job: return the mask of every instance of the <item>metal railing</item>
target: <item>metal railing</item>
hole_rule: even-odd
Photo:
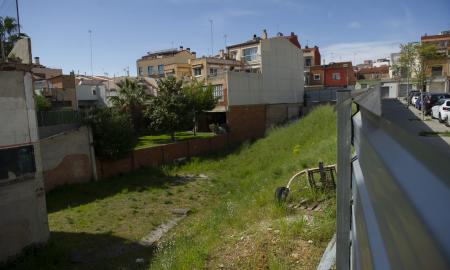
[[[81,124],[83,120],[85,120],[88,116],[86,112],[81,111],[63,110],[58,111],[38,111],[37,116],[38,126],[48,126],[66,124]]]
[[[363,91],[341,90],[337,92],[337,130],[338,134],[337,155],[337,225],[336,266],[338,270],[343,269],[450,269],[450,158],[447,153],[440,152],[418,138],[417,134],[408,133],[390,118],[396,117],[386,111],[388,103],[381,99],[379,87]],[[360,110],[351,117],[352,102],[356,103]],[[352,158],[352,142],[355,152]]]

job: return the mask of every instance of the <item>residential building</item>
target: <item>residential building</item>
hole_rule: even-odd
[[[268,39],[267,31],[264,29],[261,37],[259,37],[254,33],[253,38],[245,42],[229,46],[227,46],[227,54],[230,59],[236,60],[240,61],[244,63],[244,69],[246,72],[257,73],[261,73],[261,64],[262,58],[261,59],[262,49],[261,50],[262,41]],[[286,37],[281,33],[277,33],[276,37],[286,39],[299,49],[301,48],[297,35],[293,32],[291,32],[291,35]]]
[[[196,59],[196,53],[190,51],[190,48],[183,49],[182,45],[179,49],[171,49],[149,52],[144,56],[137,60],[137,74],[139,78],[146,77],[158,78],[168,76],[174,76],[179,79],[190,76],[191,69],[189,63],[189,59]]]
[[[29,64],[9,64],[7,71],[3,71],[0,64],[0,122],[2,126],[0,130],[0,265],[7,260],[18,255],[24,248],[45,243],[49,237],[49,233],[42,168],[41,153],[37,125],[35,105],[33,95],[32,77]]]
[[[309,77],[310,86],[320,86],[326,88],[347,87],[355,84],[356,79],[353,71],[352,62],[340,62],[336,63],[330,63],[326,65],[318,66],[314,66],[310,68],[310,72]]]
[[[360,80],[375,80],[388,79],[389,77],[389,66],[385,66],[375,67],[376,66],[369,68],[362,68],[358,70],[357,71],[357,79]]]
[[[372,63],[372,67],[377,67],[390,66],[390,59],[386,58],[380,58],[382,59],[377,59],[376,61]]]
[[[316,46],[309,48],[307,45],[306,47],[302,49],[304,58],[304,67],[305,85],[310,85],[310,68],[314,66],[320,66],[321,64],[321,55],[318,47]]]
[[[211,112],[207,113],[202,125],[207,127],[209,123],[226,124],[230,128],[232,136],[232,142],[264,136],[265,128],[299,116],[303,102],[304,87],[303,72],[304,65],[303,56],[297,37],[294,33],[287,37],[279,33],[276,37],[269,38],[266,31],[263,31],[262,37],[253,36],[249,41],[227,47],[227,57],[237,62],[221,61],[224,67],[224,73],[217,72],[217,77],[213,80],[223,80],[224,101]],[[242,67],[236,64],[242,62]],[[196,60],[200,62],[209,60]],[[209,80],[216,76],[210,76]]]
[[[225,106],[227,97],[226,93],[227,87],[226,83],[226,79],[224,75],[226,71],[242,71],[244,66],[243,62],[231,59],[227,59],[222,49],[218,57],[204,57],[190,60],[190,64],[192,69],[192,78],[198,81],[203,82],[206,84],[211,84],[213,88],[213,93],[216,98],[218,98],[218,106]]]
[[[108,106],[108,101],[106,93],[106,87],[102,80],[91,78],[84,76],[76,76],[76,94],[78,102],[79,109],[84,110],[88,110],[97,107],[101,107]]]
[[[427,64],[428,67],[426,71],[427,76],[428,80],[427,86],[427,90],[431,92],[450,92],[450,30],[448,31],[444,31],[437,35],[426,35],[421,37],[422,44],[432,44],[436,46],[439,52],[443,54],[445,58],[438,60],[430,60]]]
[[[78,110],[78,104],[76,95],[75,84],[75,75],[57,75],[59,76],[52,77],[45,80],[35,81],[34,85],[35,87],[35,92],[40,94],[46,97],[51,102],[53,110],[63,109],[67,109]]]

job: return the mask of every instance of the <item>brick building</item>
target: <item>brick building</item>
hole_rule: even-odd
[[[320,66],[321,64],[321,55],[318,47],[316,46],[309,48],[307,45],[306,47],[302,49],[304,58],[304,67],[305,85],[316,85],[317,81],[313,82],[310,81],[310,76],[311,68],[315,66]]]
[[[318,66],[314,66],[310,68],[309,81],[311,85],[318,86],[322,86],[326,88],[339,87],[346,87],[350,85],[355,85],[356,79],[351,62],[340,62],[338,63],[331,63],[327,65]]]

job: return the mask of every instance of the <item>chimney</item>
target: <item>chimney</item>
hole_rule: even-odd
[[[253,36],[253,40],[256,40],[257,39],[257,35],[255,33]]]
[[[283,35],[283,33],[282,32],[278,32],[277,35],[277,37],[282,37]]]
[[[183,50],[183,46],[179,46],[179,50],[182,51]]]
[[[34,57],[34,61],[36,65],[40,65],[40,58],[38,57]]]
[[[307,44],[305,47],[307,50],[309,48]]]
[[[295,36],[295,33],[293,32],[291,32],[291,36]]]
[[[261,38],[263,39],[267,39],[268,37],[266,29],[263,29],[263,32]]]
[[[222,48],[219,52],[219,56],[221,59],[225,59],[225,54],[223,49]]]
[[[189,47],[185,49],[188,50],[186,51],[190,52],[190,48]]]

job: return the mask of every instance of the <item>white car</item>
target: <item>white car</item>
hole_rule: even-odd
[[[415,106],[417,99],[421,96],[419,95],[414,95],[411,99],[411,103],[414,107]]]
[[[450,117],[450,99],[442,99],[437,102],[436,102],[435,106],[433,106],[431,110],[431,114],[433,118],[437,118],[440,122],[443,122],[449,119]]]

